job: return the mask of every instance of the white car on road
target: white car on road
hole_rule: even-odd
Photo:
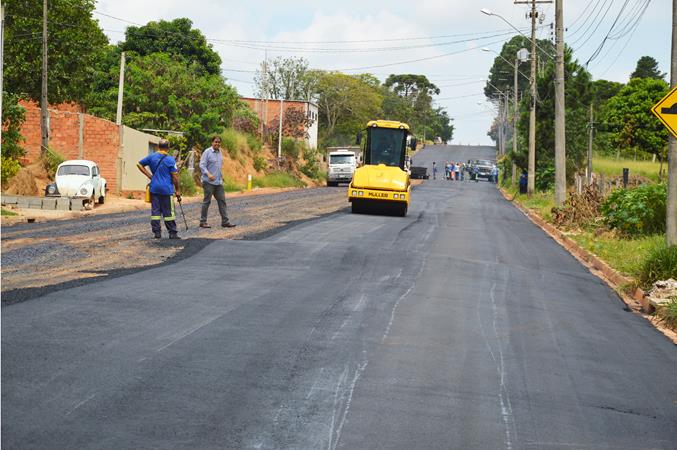
[[[99,168],[95,162],[87,160],[69,160],[60,164],[57,169],[55,177],[55,182],[46,186],[45,191],[45,195],[51,197],[65,197],[77,199],[83,199],[83,205],[88,205],[93,208],[95,202],[103,204],[105,200],[106,190],[106,180],[100,174]]]

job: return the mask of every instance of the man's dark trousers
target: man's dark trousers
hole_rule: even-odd
[[[161,225],[160,221],[164,218],[165,225],[170,235],[177,235],[177,228],[175,220],[175,213],[172,195],[164,195],[151,193],[151,227],[154,234],[158,236],[161,232]]]
[[[216,185],[206,182],[202,182],[204,194],[202,205],[200,223],[205,225],[207,222],[208,210],[211,203],[211,199],[212,195],[216,199],[220,215],[222,220],[221,219],[222,226],[230,222],[227,216],[227,211],[224,187],[220,184]]]

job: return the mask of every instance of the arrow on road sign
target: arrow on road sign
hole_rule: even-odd
[[[656,116],[666,127],[671,134],[677,139],[677,87],[675,87],[662,99],[652,107],[652,111]]]

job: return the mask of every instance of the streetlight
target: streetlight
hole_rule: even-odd
[[[533,193],[535,188],[536,150],[535,146],[536,140],[536,56],[537,58],[536,48],[538,48],[546,55],[552,57],[539,46],[536,41],[536,18],[535,3],[533,1],[531,15],[531,50],[530,85],[530,92],[531,96],[530,103],[529,132],[528,169],[528,176],[527,191],[530,198]],[[484,14],[498,17],[509,25],[521,35],[527,37],[503,17],[485,8],[480,10]]]
[[[498,145],[500,154],[505,154],[505,124],[507,113],[507,106],[509,102],[508,96],[507,92],[502,91],[487,79],[483,78],[480,78],[480,81],[484,81],[495,90],[499,95],[499,109],[498,113],[499,117],[498,136]],[[505,102],[501,104],[501,96],[505,97]]]
[[[498,56],[514,69],[514,88],[513,125],[513,134],[512,138],[513,144],[513,156],[516,155],[517,149],[517,125],[518,103],[518,73],[528,80],[530,79],[519,70],[519,63],[528,61],[529,55],[529,51],[524,48],[520,49],[516,54],[516,58],[514,64],[509,61],[499,53],[489,48],[485,47],[480,50],[487,52],[492,52]],[[512,181],[515,182],[516,176],[516,167],[513,161],[512,168]]]
[[[483,8],[479,11],[486,15],[498,17],[521,35],[526,38],[532,40],[520,30],[516,27],[510,22],[502,16],[486,8]],[[537,42],[535,44],[538,49],[544,54],[552,59],[556,58],[547,52],[546,50],[539,46]]]

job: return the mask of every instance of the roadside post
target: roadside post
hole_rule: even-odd
[[[623,188],[626,189],[629,181],[629,168],[623,168],[622,170]]]
[[[666,240],[669,245],[677,245],[677,219],[675,218],[677,210],[677,110],[677,75],[673,69],[673,87],[668,94],[652,107],[651,111],[665,126],[668,130],[670,134],[669,140],[668,171],[668,196],[666,208]],[[677,54],[677,49],[673,48],[673,55]],[[673,16],[677,16],[677,11],[673,11]],[[673,68],[677,63],[673,59]],[[677,28],[677,24],[673,23],[673,27]],[[676,5],[677,0],[673,0]]]
[[[252,190],[252,175],[250,174],[248,174],[247,179],[247,190],[250,191]]]

